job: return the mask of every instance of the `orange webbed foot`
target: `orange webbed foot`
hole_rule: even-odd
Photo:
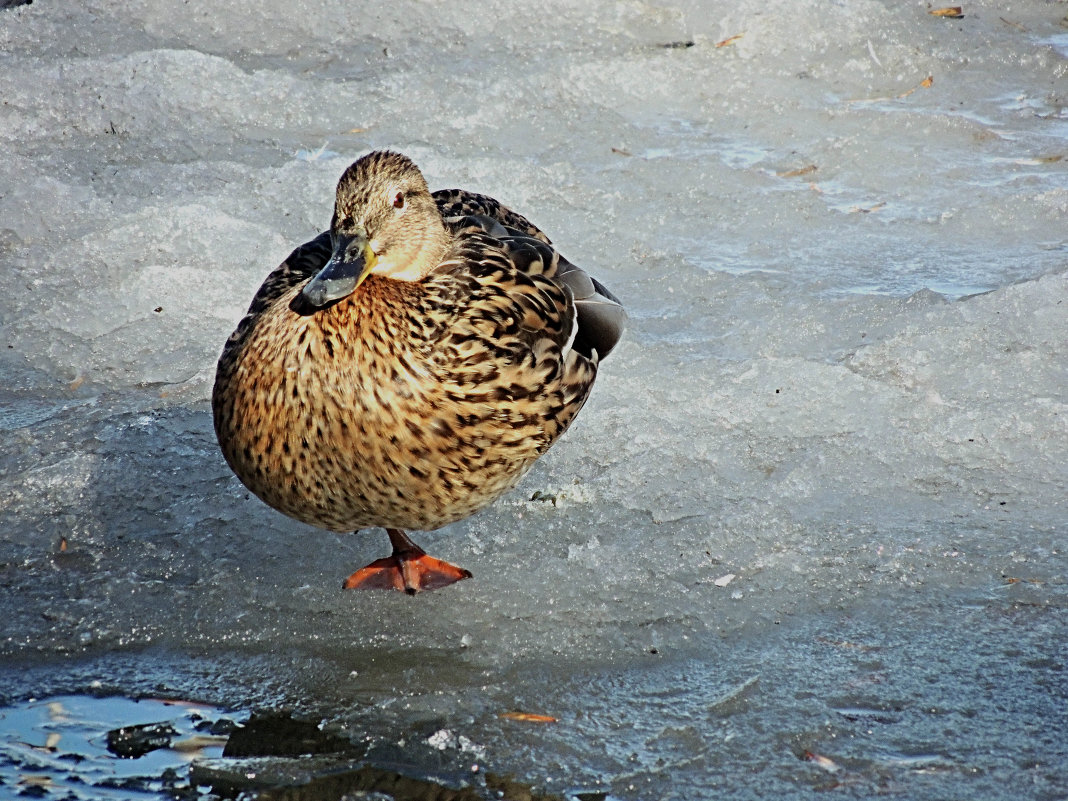
[[[397,589],[412,594],[421,591],[441,588],[472,576],[470,571],[428,555],[399,529],[387,529],[394,550],[390,556],[379,559],[352,574],[344,583],[343,589]]]

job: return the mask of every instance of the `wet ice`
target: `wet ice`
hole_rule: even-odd
[[[142,1],[116,12],[79,2],[0,12],[0,185],[2,574],[4,661],[37,666],[61,685],[71,657],[90,660],[67,680],[117,676],[128,693],[167,681],[231,704],[290,702],[389,736],[417,725],[423,741],[444,730],[538,780],[586,772],[627,797],[629,784],[683,794],[702,779],[764,773],[767,792],[782,793],[814,769],[794,752],[826,747],[813,721],[886,700],[919,711],[927,700],[899,628],[908,619],[925,646],[945,640],[944,671],[975,674],[976,648],[951,627],[981,628],[998,683],[988,698],[1027,709],[1032,743],[1007,737],[987,715],[966,749],[946,734],[943,773],[895,775],[910,794],[969,794],[968,768],[991,769],[978,744],[1036,768],[1036,797],[1063,775],[1064,616],[1066,280],[1065,56],[1055,7],[970,8],[962,20],[934,19],[922,4],[625,4],[592,12],[580,4],[361,7],[328,2],[222,9]],[[297,525],[249,498],[220,460],[206,407],[217,353],[261,279],[284,255],[328,224],[334,181],[356,155],[386,145],[411,154],[434,186],[484,190],[523,212],[627,303],[632,324],[574,427],[514,493],[475,517],[425,537],[434,552],[473,570],[474,581],[417,599],[340,593],[341,578],[384,551],[384,535],[338,536]],[[676,717],[623,737],[685,665],[717,692],[678,692]],[[871,765],[927,725],[920,714],[899,714],[849,757]],[[880,648],[881,669],[834,662],[815,688],[793,679],[850,644],[813,645],[821,638]],[[759,672],[754,705],[733,709],[716,740],[703,705]],[[496,717],[516,707],[583,721],[533,732]],[[898,680],[895,699],[854,684],[882,671]],[[16,670],[1,671],[7,697],[41,692]],[[609,753],[590,759],[586,739],[610,734]],[[954,715],[983,707],[971,688]],[[775,703],[783,688],[815,699]],[[785,730],[785,745],[759,736]]]

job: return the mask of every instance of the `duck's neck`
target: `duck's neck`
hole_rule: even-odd
[[[414,261],[418,268],[418,275],[419,279],[423,278],[436,268],[445,257],[452,240],[451,235],[445,227],[439,215],[437,215],[433,224],[426,227],[418,257]]]
[[[396,280],[411,281],[418,281],[424,278],[438,266],[445,256],[451,243],[451,236],[439,217],[419,228],[418,234],[412,234],[403,248],[392,249],[388,257],[380,259],[374,271],[378,275]]]

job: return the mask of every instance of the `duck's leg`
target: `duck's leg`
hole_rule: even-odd
[[[414,595],[417,591],[441,588],[472,576],[470,571],[429,556],[400,529],[386,529],[393,549],[391,556],[379,559],[352,574],[344,583],[344,589],[398,589]]]

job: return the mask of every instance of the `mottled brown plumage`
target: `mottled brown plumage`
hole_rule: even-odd
[[[599,361],[619,339],[625,315],[609,292],[561,257],[540,229],[491,198],[453,189],[430,194],[415,164],[400,154],[375,151],[351,165],[339,182],[331,230],[296,249],[266,280],[220,356],[213,396],[214,425],[226,460],[244,484],[273,508],[307,523],[339,532],[377,526],[389,529],[395,556],[375,563],[373,579],[361,571],[349,580],[355,586],[398,586],[411,591],[450,583],[467,573],[442,578],[437,561],[424,571],[403,562],[425,557],[400,529],[430,530],[467,517],[509,490],[566,429],[590,394]]]

